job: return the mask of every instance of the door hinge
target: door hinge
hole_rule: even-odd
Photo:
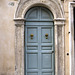
[[[15,67],[15,71],[17,69],[16,65]]]

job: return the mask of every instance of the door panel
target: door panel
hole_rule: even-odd
[[[52,50],[52,46],[42,46],[41,49],[44,50]]]
[[[36,20],[39,19],[39,15],[38,17],[39,13],[37,6],[36,8],[34,8],[28,11],[30,12],[27,12],[26,17],[28,19],[30,19],[35,20],[36,18]]]
[[[28,13],[26,17],[27,18],[26,21],[25,25],[26,23],[25,30],[25,66],[26,64],[25,69],[26,74],[24,75],[54,75],[54,39],[53,32],[54,34],[53,29],[54,29],[53,22],[54,21],[50,21],[52,17],[53,20],[53,17],[51,13],[48,9],[40,7],[35,7],[37,8],[32,8],[32,11],[30,8],[30,11]],[[31,14],[29,13],[31,10]]]
[[[52,35],[53,37],[52,31],[52,27],[43,27],[41,28],[42,34],[41,35],[42,39],[42,43],[52,43]],[[44,35],[48,34],[48,38],[46,40],[46,36]]]
[[[53,37],[52,39],[53,35],[53,28],[48,26],[49,27],[44,26],[46,27],[42,26],[38,26],[34,27],[36,26],[30,27],[31,26],[26,26],[26,31],[27,29],[26,36],[27,34],[26,39],[27,39],[26,44],[26,59],[27,63],[26,61],[26,67],[27,75],[31,73],[34,75],[35,74],[39,74],[40,75],[44,74],[48,74],[55,75],[53,74],[54,70],[54,54],[53,50],[54,52],[53,45]],[[48,34],[48,38],[47,40],[45,36],[46,32]],[[32,40],[30,35],[33,34],[34,34],[34,36]],[[42,73],[45,72],[47,73]]]
[[[42,7],[41,12],[41,19],[50,19],[50,13],[47,13],[47,12],[46,8],[45,11]]]
[[[38,34],[37,33],[37,27],[28,27],[27,30],[27,34],[28,32],[27,37],[27,42],[30,43],[37,43]],[[33,36],[34,37],[31,36],[32,34]]]
[[[40,26],[44,25],[42,26],[50,26],[48,25],[53,26],[53,22],[49,22],[51,20],[39,20],[39,23],[38,20],[32,20],[33,21],[28,20],[26,23],[26,25],[33,26],[34,25],[35,26],[39,25]],[[48,21],[48,22],[44,22],[47,21]],[[33,22],[35,21],[35,23]]]
[[[38,47],[36,46],[29,46],[28,45],[27,50],[38,50]]]
[[[28,53],[27,56],[27,69],[38,69],[38,54],[36,53],[37,54],[33,53]]]
[[[41,13],[40,17],[41,15],[41,19],[46,19],[44,20],[52,19],[53,19],[53,18],[52,14],[49,10],[42,7],[41,9],[40,7],[40,15]]]
[[[42,53],[42,60],[41,61],[42,65],[42,69],[52,69],[52,54],[46,54]]]

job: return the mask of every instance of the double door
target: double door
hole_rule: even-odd
[[[26,65],[25,68],[26,66],[25,72],[26,70],[26,75],[54,75],[54,46],[53,39],[54,41],[53,36],[54,38],[53,33],[53,26],[26,26],[25,29],[26,27],[26,31],[25,36],[26,34],[25,40],[26,38],[25,45],[25,59],[26,63],[24,64]]]
[[[54,29],[53,20],[53,16],[51,12],[46,8],[38,6],[39,7],[34,7],[29,10],[28,11],[25,17],[26,20],[25,25],[25,75],[54,75],[54,68],[55,64],[54,59]]]

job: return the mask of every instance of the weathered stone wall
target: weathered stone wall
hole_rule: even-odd
[[[15,25],[13,20],[14,18],[15,13],[17,6],[18,1],[16,0],[0,0],[0,75],[14,75],[15,73]],[[66,19],[66,20],[65,24],[66,22],[65,27],[65,75],[69,75],[70,73],[70,68],[69,70],[70,66],[69,59],[69,54],[67,57],[67,53],[69,53],[69,33],[68,35],[69,27],[69,9],[68,5],[69,7],[69,2],[73,1],[71,0],[64,0],[64,3],[63,0],[61,4],[64,6],[64,13],[65,11],[64,16]],[[63,40],[57,40],[61,42]],[[58,27],[59,30],[62,28]],[[59,2],[61,1],[59,0],[58,0]],[[60,37],[60,32],[59,35]],[[59,65],[60,67],[60,64]]]

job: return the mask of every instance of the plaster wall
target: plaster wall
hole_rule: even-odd
[[[15,49],[14,46],[15,48],[14,42],[15,44],[15,25],[13,20],[16,7],[17,3],[16,1],[12,0],[0,0],[0,75],[14,75],[15,63]]]
[[[66,18],[65,27],[65,75],[70,75],[70,55],[66,55],[68,54],[67,53],[71,54],[69,52],[69,2],[72,2],[72,0],[65,0],[64,3],[64,17]]]
[[[15,24],[13,20],[17,5],[18,1],[16,0],[17,1],[13,0],[0,0],[0,75],[14,75],[15,73]],[[66,19],[66,20],[65,24],[66,22],[65,27],[65,75],[69,75],[70,73],[70,67],[69,58],[69,54],[67,57],[67,53],[69,53],[69,33],[68,35],[69,29],[69,9],[68,5],[69,7],[69,2],[73,1],[71,0],[63,0],[65,1],[60,4],[64,5],[64,16]],[[60,0],[59,1],[60,3]]]

